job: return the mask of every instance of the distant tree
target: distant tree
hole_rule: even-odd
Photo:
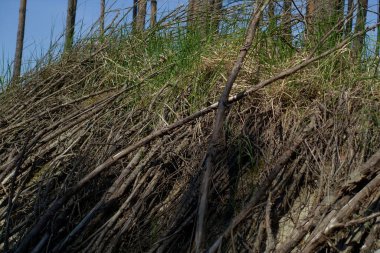
[[[188,25],[191,25],[193,23],[194,19],[194,17],[196,9],[197,0],[189,0],[187,15],[187,21]]]
[[[104,26],[105,20],[105,0],[100,0],[100,21],[99,19],[100,27],[100,35],[103,36],[104,34],[104,28],[105,24]]]
[[[23,46],[24,38],[25,24],[26,10],[27,0],[20,0],[19,14],[18,27],[16,45],[13,74],[13,80],[15,80],[19,78],[21,73],[21,66],[22,60]]]
[[[307,33],[308,37],[311,34],[322,36],[332,28],[337,22],[339,20],[344,17],[344,0],[308,0],[307,2],[306,21]]]
[[[345,35],[347,36],[352,32],[353,20],[352,18],[348,17],[349,18],[346,23],[345,28]],[[354,0],[348,0],[347,4],[348,4],[347,10],[347,14],[348,14],[353,12],[354,4]]]
[[[133,20],[132,18],[133,22],[133,26],[135,26],[136,22],[137,15],[138,9],[138,0],[133,0],[133,11],[132,9],[133,15]]]
[[[223,7],[223,0],[213,0],[212,11],[211,9],[212,23],[212,29],[217,32],[218,30],[221,19]]]
[[[282,17],[281,24],[282,22],[283,35],[286,42],[291,44],[292,38],[292,24],[291,26],[292,18],[292,0],[284,0],[283,4]]]
[[[77,4],[77,0],[68,0],[68,5],[66,23],[65,43],[64,49],[65,47],[65,51],[67,51],[71,50],[73,44],[75,27],[76,12]]]
[[[377,76],[379,72],[380,60],[380,28],[378,25],[377,30],[377,37],[375,51],[375,57],[377,57],[374,76]],[[380,0],[378,2],[377,24],[378,23],[379,25],[380,21]]]
[[[315,5],[314,0],[307,0],[306,9],[306,24],[307,30],[309,33],[312,26],[312,22],[315,11]]]
[[[151,0],[151,11],[150,22],[150,26],[153,27],[156,25],[157,19],[157,0]]]
[[[377,41],[375,53],[375,56],[380,57],[380,28],[378,25],[377,32]],[[380,21],[380,0],[378,2],[378,9],[377,22],[379,25]]]
[[[196,27],[199,23],[201,15],[200,14],[201,7],[202,3],[198,0],[189,0],[188,10],[187,17],[187,23],[189,27]]]
[[[367,16],[368,0],[358,0],[358,4],[357,17],[355,25],[355,32],[359,32],[365,29],[366,19]],[[353,48],[356,55],[356,56],[360,57],[364,47],[365,37],[365,32],[363,35],[357,36],[353,42]]]
[[[143,31],[145,27],[146,16],[147,6],[147,0],[142,0],[138,1],[138,6],[136,20],[135,26],[136,24],[136,30],[139,31]]]
[[[189,27],[196,27],[196,28],[206,32],[210,30],[213,31],[217,31],[220,21],[222,12],[223,4],[223,0],[189,0],[188,15],[188,23]]]
[[[268,12],[267,14],[269,21],[269,30],[273,30],[274,29],[276,25],[275,12],[275,1],[271,1],[268,5],[267,12]]]

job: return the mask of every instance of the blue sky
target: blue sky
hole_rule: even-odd
[[[28,0],[27,6],[24,51],[23,59],[24,69],[33,66],[35,60],[45,53],[48,48],[51,41],[55,41],[62,33],[64,29],[67,5],[67,0]],[[0,74],[9,62],[13,60],[14,55],[18,18],[19,0],[0,0],[0,29],[1,33],[0,42]],[[85,30],[97,20],[99,16],[100,0],[78,0],[77,20],[77,24]],[[159,12],[163,12],[172,9],[180,4],[184,4],[187,0],[158,0]],[[106,0],[109,8],[112,4],[112,9],[122,9],[132,6],[132,0]],[[369,4],[370,8],[373,12],[377,11],[377,0],[369,0]],[[369,13],[368,20],[371,24],[376,21],[376,13]]]
[[[25,34],[23,60],[23,66],[27,68],[33,65],[35,60],[45,53],[49,46],[51,41],[55,41],[61,35],[64,30],[67,6],[67,0],[27,0],[27,7]],[[18,22],[19,0],[0,0],[0,29],[1,33],[0,42],[0,74],[9,62],[13,60],[14,56],[16,38]],[[100,10],[100,0],[78,0],[77,19],[78,31],[82,26],[84,31],[98,19]],[[158,0],[158,7],[161,12],[167,11],[185,2],[185,0]],[[132,6],[132,0],[106,0],[107,4],[107,8],[118,9],[123,9]]]

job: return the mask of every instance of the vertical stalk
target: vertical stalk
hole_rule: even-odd
[[[157,0],[151,0],[151,12],[150,23],[150,27],[154,27],[156,25],[157,19]]]
[[[76,16],[77,0],[68,0],[68,6],[67,13],[66,26],[65,41],[65,45],[64,50],[66,51],[70,51],[72,47],[74,39],[75,23]]]
[[[284,0],[283,6],[282,23],[284,37],[287,42],[291,44],[292,42],[292,28],[291,24],[292,20],[292,0]]]
[[[139,0],[138,3],[138,7],[136,21],[136,30],[141,32],[144,31],[145,27],[146,15],[147,4],[147,0]]]
[[[133,20],[132,18],[133,22],[133,25],[135,28],[137,15],[138,9],[138,0],[133,0]]]
[[[18,29],[17,34],[16,47],[14,63],[13,76],[12,81],[16,81],[20,76],[21,72],[21,67],[23,50],[24,36],[25,26],[26,10],[27,0],[20,0],[19,16]]]
[[[104,36],[104,26],[105,20],[104,22],[105,18],[105,0],[100,0],[100,21],[99,19],[100,27],[100,35],[103,36]]]
[[[358,0],[358,5],[359,3],[357,14],[357,18],[355,26],[355,33],[357,33],[364,30],[365,28],[367,13],[368,4],[368,0]],[[366,33],[364,33],[359,36],[357,36],[353,42],[353,49],[355,54],[358,59],[360,59],[364,48],[364,45]]]
[[[209,187],[212,170],[215,166],[216,154],[220,151],[220,147],[224,147],[224,136],[223,127],[225,119],[227,115],[228,107],[228,99],[233,86],[237,78],[248,52],[252,45],[254,36],[256,32],[262,13],[268,4],[270,0],[266,0],[262,5],[258,5],[258,7],[251,16],[251,20],[247,29],[245,42],[237,58],[229,76],[223,91],[219,99],[218,106],[214,123],[211,140],[208,147],[205,162],[206,167],[205,170],[200,188],[200,197],[198,211],[198,217],[195,235],[195,252],[198,253],[203,252],[205,232],[205,220],[207,213]]]
[[[349,18],[346,24],[345,31],[345,36],[347,37],[352,32],[353,20],[352,18],[346,17]],[[354,7],[354,1],[352,0],[348,0],[348,5],[347,14],[352,13],[352,11]]]

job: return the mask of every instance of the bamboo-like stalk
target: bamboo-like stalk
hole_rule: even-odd
[[[151,10],[150,23],[150,27],[154,27],[156,25],[157,21],[157,0],[151,0]]]
[[[75,27],[76,12],[77,4],[77,0],[68,0],[68,5],[66,23],[65,42],[65,47],[64,45],[65,51],[70,51],[72,47],[74,39]]]
[[[105,0],[100,0],[100,17],[99,21],[100,29],[100,35],[103,36],[104,34],[105,18]]]
[[[212,138],[208,148],[205,163],[206,168],[204,173],[200,190],[200,200],[199,204],[197,226],[195,234],[195,252],[203,252],[203,247],[205,223],[205,218],[207,213],[207,209],[209,185],[212,170],[215,166],[215,157],[221,146],[224,146],[223,125],[227,115],[228,103],[228,99],[233,86],[238,76],[244,61],[253,42],[253,39],[256,32],[261,15],[265,8],[268,4],[270,0],[266,0],[252,15],[251,21],[247,31],[245,42],[242,48],[226,83],[224,90],[219,99],[217,112],[216,113],[216,117],[213,128]]]
[[[142,0],[138,1],[138,7],[136,19],[136,30],[142,32],[140,31],[144,31],[145,27],[146,17],[147,4],[147,0]]]
[[[366,19],[367,16],[368,0],[360,0],[358,1],[359,5],[358,6],[357,17],[355,25],[355,32],[359,32],[365,29]],[[353,40],[353,48],[356,55],[359,59],[361,55],[364,48],[365,37],[365,33],[355,38],[354,42]]]
[[[14,81],[20,77],[21,71],[22,58],[23,50],[24,36],[25,28],[26,10],[27,0],[20,0],[19,16],[18,27],[16,45],[13,73],[13,79]]]

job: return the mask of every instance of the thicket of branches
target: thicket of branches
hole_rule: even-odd
[[[1,226],[0,247],[5,252],[311,252],[371,252],[379,247],[380,221],[380,105],[379,58],[370,52],[368,33],[379,25],[365,25],[365,0],[343,9],[344,1],[264,1],[220,5],[220,1],[191,1],[189,7],[176,9],[161,19],[152,21],[150,29],[141,24],[141,11],[146,24],[146,1],[136,1],[132,8],[133,22],[129,25],[123,24],[123,16],[104,28],[104,16],[100,19],[101,31],[73,44],[58,58],[24,75],[0,94],[0,222]]]

